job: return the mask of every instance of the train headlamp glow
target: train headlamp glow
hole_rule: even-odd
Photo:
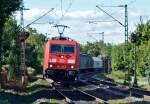
[[[52,65],[48,66],[51,68],[54,66]]]
[[[72,70],[74,67],[75,66],[71,66]]]
[[[73,59],[69,59],[68,62],[70,64],[75,64],[75,60]]]
[[[54,58],[51,58],[50,57],[49,62],[55,62],[58,61]]]

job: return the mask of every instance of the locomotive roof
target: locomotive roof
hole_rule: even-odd
[[[66,40],[70,41],[68,40],[72,41],[74,40],[68,37],[64,37],[60,36],[62,37],[58,36],[60,37],[52,37],[52,40]]]
[[[62,36],[60,40],[60,37],[54,37],[50,40],[49,41],[48,39],[49,43],[56,44],[77,44],[77,42],[69,38],[63,37]]]

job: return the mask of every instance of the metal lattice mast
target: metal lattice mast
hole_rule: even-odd
[[[127,46],[128,42],[128,16],[127,3],[125,6],[125,43]]]
[[[25,59],[25,42],[23,42],[25,41],[21,42],[21,70],[25,71],[26,70]],[[21,11],[21,22],[20,20],[22,29],[21,31],[23,34],[24,30],[24,16],[23,12],[24,8],[24,4],[22,3],[20,11]]]
[[[102,32],[102,41],[104,44],[104,32]]]
[[[128,15],[127,4],[125,4],[124,8],[125,6],[125,26],[124,24],[125,28],[125,47],[124,56],[124,60],[126,64],[126,70],[124,83],[127,84],[129,75],[129,69],[127,65],[128,65],[128,48],[127,50],[128,46]]]
[[[26,10],[30,10],[25,8],[24,7],[23,1],[22,4],[20,8],[21,16],[21,22],[20,20],[21,24],[21,28],[22,27],[20,36],[21,48],[21,57],[20,55],[21,59],[21,63],[20,67],[21,75],[21,79],[22,85],[27,84],[27,68],[25,62],[25,46],[26,48],[25,38],[26,38],[28,37],[24,37],[28,34],[26,32],[25,34],[24,25],[24,16],[23,11]],[[29,34],[27,35],[29,36]],[[26,76],[26,80],[25,78]]]

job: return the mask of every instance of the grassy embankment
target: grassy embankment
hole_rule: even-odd
[[[29,83],[25,91],[21,92],[19,92],[12,90],[0,89],[0,104],[40,104],[40,102],[44,102],[43,101],[47,103],[51,103],[58,104],[59,101],[58,101],[54,99],[49,97],[48,95],[50,87],[48,85],[45,80],[40,79],[34,82],[30,83]],[[39,95],[43,95],[42,97]],[[45,95],[42,94],[45,93]]]
[[[122,84],[124,83],[124,79],[125,73],[121,71],[113,71],[109,74],[98,74],[99,77],[104,79],[109,78],[114,79],[114,81],[115,81]],[[142,88],[146,89],[150,91],[150,85],[148,84],[147,77],[145,77],[137,76],[138,82],[138,86]]]

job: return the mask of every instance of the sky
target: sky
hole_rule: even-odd
[[[99,6],[114,17],[123,24],[124,24],[124,8],[122,7],[104,7],[107,6],[115,6],[128,4],[129,29],[129,34],[135,30],[135,26],[139,23],[140,19],[140,16],[142,16],[144,22],[150,19],[150,7],[149,9],[150,0],[24,0],[24,5],[25,7],[31,9],[29,10],[24,11],[24,17],[25,25],[29,24],[30,23],[48,11],[52,8],[54,8],[54,10],[34,24],[30,25],[30,27],[36,28],[38,32],[45,34],[49,34],[48,37],[58,36],[57,28],[53,26],[57,24],[66,25],[70,27],[65,30],[64,35],[73,39],[77,41],[82,44],[84,44],[88,41],[91,42],[98,41],[102,40],[102,35],[100,34],[96,34],[99,33],[104,32],[104,42],[109,43],[116,44],[123,43],[124,41],[124,27],[119,24],[103,12],[96,7],[97,4]],[[19,24],[20,21],[20,15],[19,11],[16,15]],[[110,21],[108,22],[103,22],[105,21]]]

